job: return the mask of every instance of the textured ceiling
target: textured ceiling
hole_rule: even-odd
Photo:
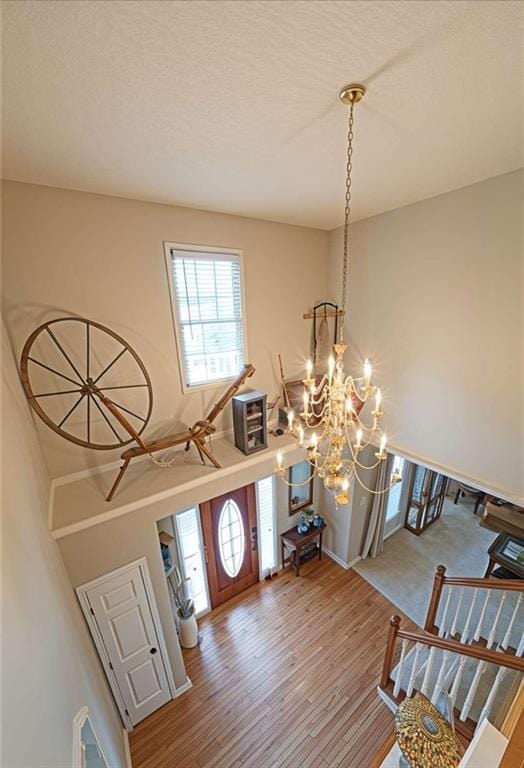
[[[352,80],[361,80],[370,88],[356,115],[356,141],[354,169],[354,215],[360,219],[515,169],[522,165],[521,103],[522,99],[522,8],[520,2],[418,2],[244,1],[181,2],[87,1],[69,2],[3,1],[3,176],[9,179],[184,205],[324,228],[337,227],[342,222],[346,110],[337,101],[339,87]]]

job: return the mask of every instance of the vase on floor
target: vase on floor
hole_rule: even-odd
[[[192,648],[198,645],[198,626],[194,614],[187,618],[179,618],[179,631],[180,643],[183,648]]]

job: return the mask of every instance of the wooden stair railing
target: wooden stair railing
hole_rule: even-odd
[[[472,702],[477,690],[478,683],[488,664],[495,664],[499,669],[495,681],[498,688],[505,670],[513,670],[524,674],[524,640],[520,643],[515,655],[477,645],[466,644],[452,639],[445,639],[428,632],[412,632],[401,629],[401,618],[395,615],[391,619],[379,690],[394,708],[407,696],[411,696],[415,689],[433,699],[442,679],[446,678],[446,684],[441,685],[445,689],[451,688],[450,695],[454,704],[459,689],[466,660],[470,658],[477,660],[477,672],[460,710],[456,710],[456,727],[458,732],[467,739],[471,739],[477,723],[468,717]],[[402,667],[408,643],[413,643],[415,651],[409,682],[406,691],[401,688]],[[396,681],[392,677],[398,640],[403,641]],[[430,650],[426,661],[417,668],[420,649],[425,646]],[[436,649],[446,652],[439,668],[434,669]],[[416,680],[424,672],[423,681],[419,688],[415,688]],[[488,701],[485,701],[480,717],[487,715]],[[436,682],[431,680],[431,672],[440,670]],[[491,707],[493,700],[490,691],[488,698]],[[448,657],[451,662],[446,672]],[[434,688],[432,697],[429,689]]]
[[[450,577],[446,576],[446,569],[445,565],[439,565],[436,570],[432,592],[424,625],[424,631],[443,635],[436,623],[438,611],[440,606],[443,591],[445,587],[449,588],[448,597],[444,610],[443,618],[447,617],[447,610],[453,589],[460,586],[464,593],[466,588],[471,588],[475,590],[471,605],[471,615],[477,598],[478,590],[486,590],[485,603],[480,613],[480,620],[484,618],[485,608],[492,590],[499,591],[501,603],[505,598],[505,593],[512,592],[520,593],[512,618],[514,622],[524,596],[524,580],[514,579],[480,578]],[[460,600],[460,604],[457,609],[458,614],[462,600]]]

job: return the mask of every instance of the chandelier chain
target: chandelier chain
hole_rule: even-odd
[[[343,242],[343,268],[342,291],[342,309],[345,314],[347,290],[348,257],[349,239],[349,223],[351,208],[352,161],[353,149],[353,144],[354,102],[351,100],[349,111],[347,141],[346,185],[345,198],[344,237]],[[340,342],[343,343],[345,316],[344,314],[340,326]]]

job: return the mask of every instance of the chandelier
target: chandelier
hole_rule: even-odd
[[[292,434],[305,451],[305,457],[311,467],[311,476],[303,483],[289,483],[286,479],[288,467],[283,466],[281,453],[277,453],[277,465],[275,472],[289,485],[295,487],[308,484],[313,476],[322,478],[325,486],[333,495],[338,506],[348,503],[350,482],[353,478],[370,493],[384,493],[388,488],[373,490],[367,487],[361,478],[361,471],[374,469],[387,458],[386,447],[387,438],[380,425],[383,414],[381,390],[372,384],[372,368],[369,359],[364,362],[363,375],[357,379],[345,374],[343,358],[348,346],[344,343],[344,320],[340,324],[339,337],[333,347],[333,352],[328,361],[328,370],[320,379],[313,376],[313,365],[309,359],[306,365],[302,411],[297,415],[292,409],[287,413],[288,422],[287,433]],[[349,107],[346,173],[341,315],[345,316],[347,285],[349,227],[351,200],[351,182],[353,143],[354,106],[363,98],[366,89],[363,85],[353,84],[344,87],[340,93],[340,100]],[[361,461],[362,452],[369,446],[378,444],[378,449],[374,454],[376,461],[368,465]],[[373,402],[371,419],[367,425],[359,416],[369,399]],[[391,478],[395,482],[401,478]]]

